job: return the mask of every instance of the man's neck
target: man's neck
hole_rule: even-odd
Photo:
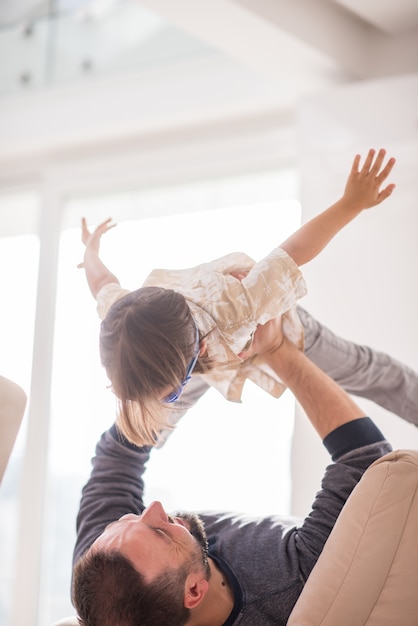
[[[221,626],[228,618],[234,607],[234,597],[232,589],[226,577],[222,571],[210,557],[209,564],[211,572],[211,577],[209,583],[209,588],[201,604],[196,609],[192,609],[191,619],[187,622],[188,626]]]

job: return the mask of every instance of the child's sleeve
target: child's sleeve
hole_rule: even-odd
[[[124,289],[117,283],[108,283],[104,285],[98,293],[96,298],[97,304],[97,311],[100,319],[103,320],[106,316],[112,304],[122,297],[129,293],[129,290]]]
[[[248,274],[241,282],[249,297],[258,324],[263,324],[283,314],[293,307],[299,299],[306,295],[307,291],[306,284],[300,269],[289,255],[280,248],[276,248],[266,257],[254,265]]]

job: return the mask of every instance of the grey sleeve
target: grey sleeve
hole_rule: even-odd
[[[299,567],[302,578],[306,580],[315,564],[332,529],[346,501],[368,467],[375,461],[391,451],[392,447],[386,440],[382,440],[362,446],[345,454],[333,464],[327,467],[321,484],[321,488],[315,498],[311,511],[302,524],[293,535],[294,548],[298,554]]]
[[[121,437],[114,425],[103,434],[96,447],[95,455],[92,461],[92,470],[89,478],[82,491],[81,501],[77,518],[77,535],[73,558],[74,562],[86,551],[103,531],[108,524],[118,519],[123,515],[129,513],[140,514],[145,507],[143,503],[144,482],[143,475],[150,453],[151,448],[139,448],[129,443]]]

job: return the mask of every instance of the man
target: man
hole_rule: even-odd
[[[312,510],[308,517],[298,525],[291,519],[272,517],[253,520],[235,515],[215,514],[169,516],[158,501],[145,508],[143,501],[143,475],[150,448],[138,448],[122,439],[115,426],[105,433],[98,444],[91,476],[83,491],[79,514],[73,585],[74,603],[84,626],[165,626],[186,624],[190,626],[261,626],[285,624],[348,496],[370,464],[391,450],[391,446],[373,423],[343,390],[282,335],[278,320],[274,320],[257,330],[251,350],[277,373],[295,395],[335,462],[327,468]]]

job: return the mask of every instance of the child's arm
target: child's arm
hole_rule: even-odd
[[[395,159],[391,158],[381,170],[386,151],[380,149],[375,160],[375,151],[370,149],[363,166],[359,171],[360,155],[356,155],[342,198],[330,207],[304,225],[279,246],[295,261],[298,266],[302,266],[317,256],[337,233],[364,209],[375,206],[390,196],[396,185],[391,184],[380,191],[380,187],[391,171],[395,163]]]
[[[85,245],[84,261],[77,266],[80,268],[84,268],[86,272],[86,276],[89,287],[94,298],[96,297],[102,287],[109,283],[116,283],[120,284],[118,279],[110,271],[99,258],[100,240],[102,235],[115,226],[115,224],[111,224],[111,217],[101,224],[92,232],[88,230],[85,218],[82,218],[82,241]]]

